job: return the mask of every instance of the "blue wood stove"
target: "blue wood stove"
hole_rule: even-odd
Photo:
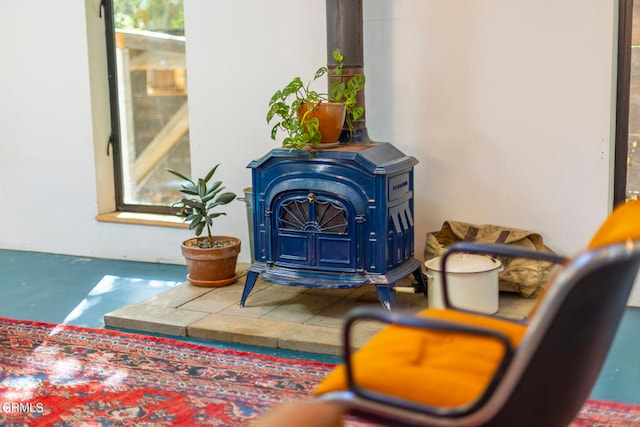
[[[406,156],[391,144],[368,142],[340,146],[333,149],[313,150],[292,150],[277,148],[247,166],[252,169],[252,191],[254,250],[255,261],[249,269],[240,304],[244,305],[259,276],[262,280],[283,285],[338,289],[375,285],[380,303],[389,310],[395,306],[394,283],[413,273],[420,291],[425,289],[420,262],[414,258],[414,191],[413,168],[418,162],[414,157]]]

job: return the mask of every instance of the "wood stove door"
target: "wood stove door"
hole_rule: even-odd
[[[319,192],[302,192],[298,191],[285,194],[274,202],[274,226],[273,251],[276,264],[285,267],[303,268],[333,271],[356,271],[356,231],[353,209],[341,200],[332,195]]]

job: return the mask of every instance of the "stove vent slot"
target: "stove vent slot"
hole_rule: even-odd
[[[395,265],[413,257],[413,249],[414,235],[413,228],[414,224],[408,202],[404,202],[399,205],[389,209],[389,217],[392,227],[389,227],[388,244],[387,246],[389,251],[387,258],[387,266]]]
[[[393,208],[390,208],[390,216],[393,222],[394,227],[395,231],[399,234],[407,232],[412,232],[414,224],[411,212],[409,207],[409,203],[405,202]]]

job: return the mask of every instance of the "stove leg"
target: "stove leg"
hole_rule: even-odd
[[[425,298],[426,297],[428,296],[428,292],[427,285],[425,281],[425,277],[422,272],[422,270],[419,266],[416,270],[414,270],[412,274],[417,282],[416,292],[420,292],[424,293]]]
[[[391,311],[395,307],[396,303],[396,298],[395,291],[393,288],[393,284],[386,284],[384,285],[376,285],[376,289],[378,297],[381,303],[386,310]]]
[[[244,307],[245,302],[247,298],[252,290],[254,286],[258,276],[258,272],[249,271],[246,277],[246,279],[240,303],[240,307]]]

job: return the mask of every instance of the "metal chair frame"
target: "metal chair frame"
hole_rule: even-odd
[[[553,276],[519,345],[514,349],[505,335],[492,329],[368,308],[354,309],[347,317],[343,338],[344,357],[349,390],[321,395],[317,399],[345,404],[352,412],[379,419],[391,421],[392,425],[475,426],[480,425],[513,426],[566,426],[571,422],[587,398],[596,380],[614,337],[640,265],[640,241],[630,241],[583,252],[571,259],[552,254],[504,245],[482,244],[463,242],[452,245],[442,257],[442,272],[448,256],[455,252],[460,252],[531,258],[565,264]],[[462,334],[482,335],[496,340],[504,345],[505,353],[485,391],[476,401],[458,408],[440,408],[401,399],[362,388],[355,382],[351,347],[353,328],[357,322],[369,319],[397,325]],[[452,309],[446,288],[446,274],[442,276],[444,305]],[[482,313],[473,313],[478,316],[490,316]],[[378,373],[385,376],[393,373]]]

